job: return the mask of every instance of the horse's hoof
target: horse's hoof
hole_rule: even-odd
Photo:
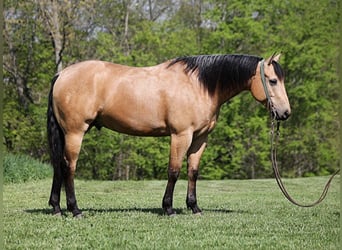
[[[164,208],[164,214],[168,215],[169,216],[175,216],[176,215],[176,211],[174,209],[170,208]]]
[[[74,218],[79,219],[83,218],[83,217],[82,213],[80,213],[75,215],[74,214]]]
[[[196,216],[202,216],[202,212],[198,212],[193,214]]]
[[[52,214],[54,217],[58,217],[62,216],[62,213],[61,212],[57,212]]]

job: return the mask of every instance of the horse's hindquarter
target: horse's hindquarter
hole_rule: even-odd
[[[75,127],[82,127],[84,131],[95,119],[97,124],[119,132],[135,135],[154,136],[161,136],[168,135],[172,132],[180,132],[187,129],[198,130],[210,123],[211,116],[208,101],[200,95],[199,86],[194,87],[182,70],[175,68],[167,68],[167,62],[153,67],[139,68],[124,66],[105,62],[91,61],[74,65],[62,72],[54,90],[54,99],[56,95],[60,116],[64,118],[64,126]]]
[[[53,100],[54,112],[59,123],[65,132],[85,132],[88,128],[90,123],[95,119],[102,104],[101,100],[97,98],[97,91],[96,80],[98,77],[98,72],[101,72],[103,66],[101,61],[87,61],[71,65],[60,72],[53,89]]]

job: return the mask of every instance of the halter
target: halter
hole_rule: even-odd
[[[284,195],[289,201],[295,205],[302,207],[312,207],[322,202],[325,198],[327,194],[331,182],[335,175],[339,173],[340,169],[337,170],[329,179],[324,188],[322,193],[318,199],[314,202],[310,204],[303,204],[299,203],[292,198],[287,191],[281,179],[277,162],[276,151],[276,144],[278,143],[280,131],[279,133],[280,121],[276,121],[276,111],[273,105],[268,89],[265,76],[264,69],[264,58],[260,63],[260,71],[261,79],[269,107],[270,107],[272,123],[271,124],[271,154],[272,166],[276,181],[279,187]],[[276,130],[275,127],[275,120],[276,122]]]
[[[264,63],[265,59],[261,60],[260,65],[260,73],[262,82],[266,96],[268,102],[271,103],[271,99],[269,94],[267,86],[266,79],[264,71]]]
[[[271,114],[272,118],[275,118],[276,116],[276,111],[272,102],[268,89],[267,85],[266,78],[264,70],[264,64],[265,60],[263,58],[260,63],[260,74],[262,83],[266,97],[267,101],[267,104],[270,109]]]

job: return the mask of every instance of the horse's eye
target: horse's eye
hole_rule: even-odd
[[[269,79],[269,82],[271,86],[273,86],[277,84],[277,79]]]

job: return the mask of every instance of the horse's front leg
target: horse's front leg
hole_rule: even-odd
[[[191,143],[192,137],[192,133],[187,132],[180,134],[172,134],[171,137],[170,156],[168,170],[168,180],[165,192],[163,199],[162,204],[164,211],[167,215],[171,215],[176,214],[175,210],[173,208],[173,196],[174,188],[180,173],[180,171],[184,157]]]
[[[202,136],[195,139],[194,140],[187,154],[188,158],[188,185],[186,201],[187,207],[192,209],[193,213],[196,214],[201,214],[201,210],[198,206],[197,204],[196,191],[196,184],[199,172],[199,165],[201,156],[206,146],[207,140],[207,135]]]

